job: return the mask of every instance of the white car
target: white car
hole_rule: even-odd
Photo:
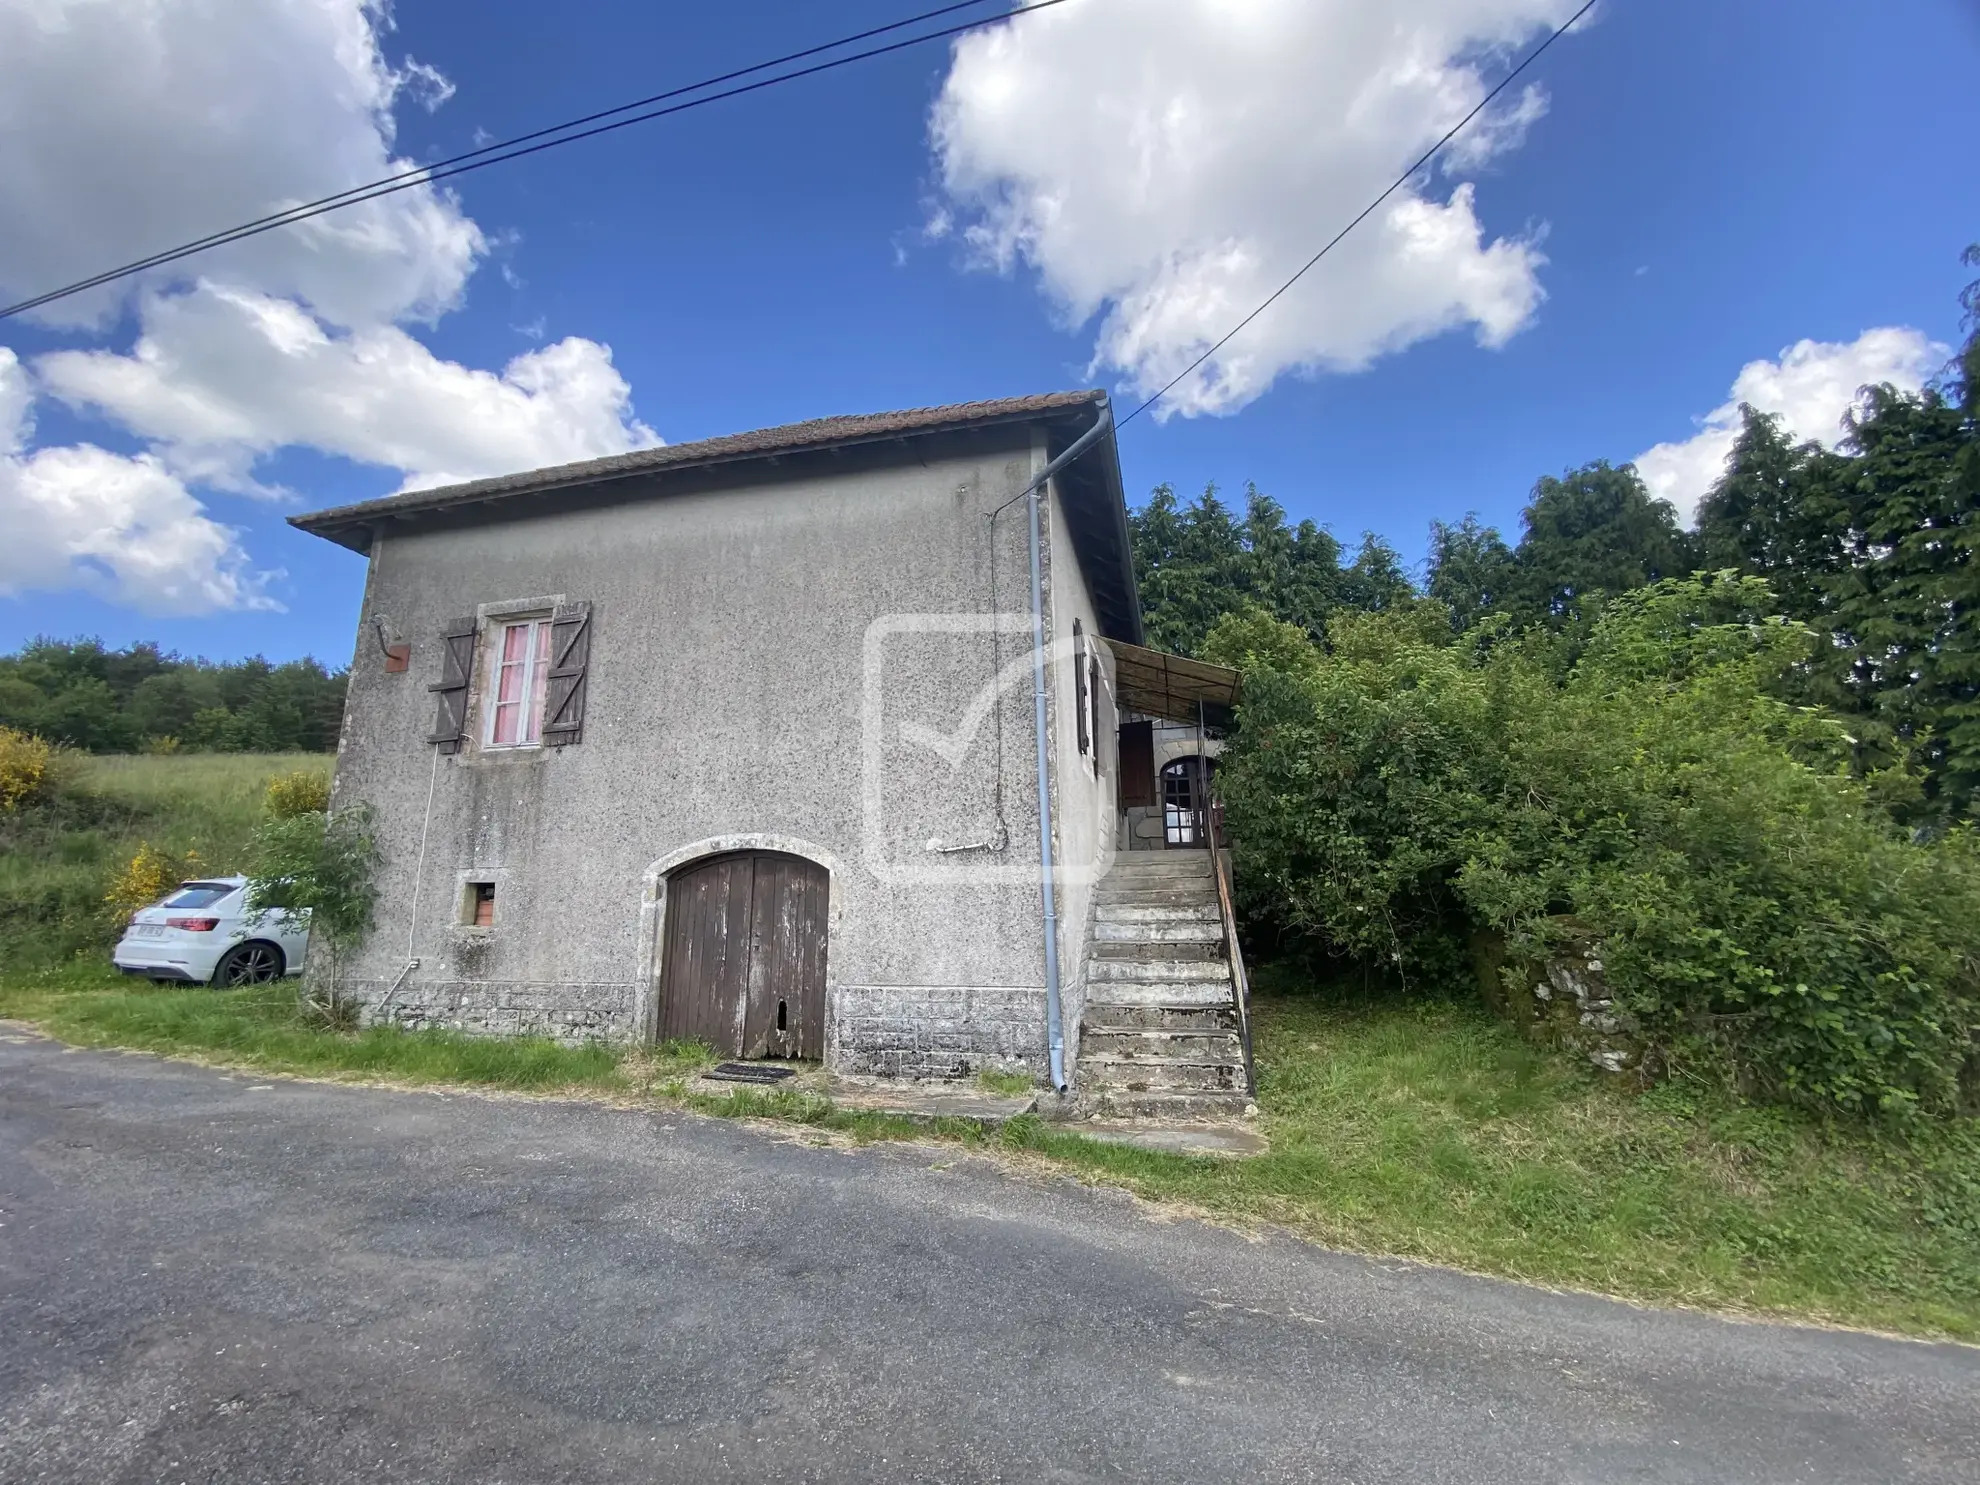
[[[126,974],[228,987],[264,983],[301,972],[308,942],[308,915],[273,911],[257,915],[246,908],[247,877],[230,876],[188,880],[157,904],[135,912],[112,955],[114,965]]]

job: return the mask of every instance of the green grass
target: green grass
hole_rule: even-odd
[[[116,915],[106,910],[102,899],[117,873],[145,841],[177,858],[197,851],[202,869],[218,874],[237,870],[242,849],[259,818],[267,782],[276,775],[304,768],[329,772],[332,760],[326,755],[197,754],[165,756],[83,756],[64,763],[75,774],[52,800],[0,814],[0,963],[44,967],[107,951],[115,936]]]
[[[1007,1097],[1021,1096],[1035,1091],[1037,1084],[1035,1079],[1027,1073],[985,1069],[978,1074],[977,1081],[985,1091]]]
[[[717,1116],[774,1119],[865,1141],[927,1137],[1002,1156],[1033,1158],[1219,1219],[1279,1224],[1333,1246],[1431,1261],[1553,1286],[1590,1289],[1640,1300],[1852,1324],[1914,1334],[1980,1340],[1980,1123],[1970,1120],[1898,1136],[1815,1124],[1671,1086],[1638,1096],[1612,1088],[1469,1007],[1347,1004],[1310,994],[1262,998],[1256,1006],[1262,1128],[1271,1152],[1243,1162],[1172,1155],[1094,1141],[1030,1115],[990,1131],[970,1119],[924,1121],[840,1107],[814,1093],[745,1089],[725,1097],[692,1091],[686,1079],[713,1060],[704,1048],[684,1043],[637,1050],[373,1029],[340,1032],[299,1015],[289,986],[240,993],[144,988],[81,967],[0,978],[0,1015],[29,1020],[71,1043],[142,1048],[278,1072],[662,1101]]]
[[[147,985],[92,966],[78,965],[0,978],[0,1015],[30,1021],[53,1035],[77,1045],[121,1047],[206,1058],[238,1065],[309,1076],[356,1077],[415,1084],[466,1084],[522,1091],[583,1090],[631,1095],[644,1093],[657,1083],[696,1070],[710,1059],[705,1050],[691,1044],[668,1044],[634,1057],[604,1045],[567,1046],[542,1038],[484,1038],[441,1032],[409,1032],[391,1026],[339,1031],[300,1007],[296,981],[229,992]]]
[[[1526,1045],[1513,1031],[1470,1006],[1368,1006],[1308,996],[1262,1000],[1256,1009],[1262,1130],[1273,1143],[1269,1156],[1225,1165],[1136,1158],[1138,1151],[1102,1159],[1143,1194],[1185,1201],[1217,1214],[1278,1222],[1331,1245],[1431,1260],[1544,1284],[1588,1288],[1649,1301],[1788,1314],[1903,1331],[1980,1339],[1980,1120],[1923,1127],[1906,1136],[1816,1125],[1789,1114],[1740,1104],[1722,1094],[1667,1085],[1640,1096],[1605,1085],[1571,1061]]]

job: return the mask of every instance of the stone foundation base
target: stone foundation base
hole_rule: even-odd
[[[1048,1067],[1044,988],[838,986],[828,1017],[831,1041],[827,1062],[835,1071],[893,1077],[966,1077],[987,1069],[1021,1071],[1042,1076]]]
[[[841,986],[831,992],[826,1063],[833,1071],[894,1077],[969,1077],[987,1068],[1044,1075],[1048,1065],[1043,988]],[[635,987],[629,984],[543,983],[472,981],[409,983],[392,993],[389,980],[345,981],[342,993],[362,1003],[364,1023],[397,1025],[408,1030],[441,1029],[475,1034],[545,1036],[564,1043],[633,1040],[639,1033],[634,1019]]]
[[[364,1003],[362,1016],[366,1024],[393,1024],[409,1030],[442,1029],[485,1035],[542,1036],[566,1043],[630,1040],[635,1034],[633,1015],[634,987],[629,984],[546,983],[463,981],[404,985],[393,995],[390,981],[347,982],[343,991]]]

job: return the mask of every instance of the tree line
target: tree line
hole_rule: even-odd
[[[0,658],[0,724],[89,752],[177,751],[272,752],[334,750],[341,723],[347,672],[330,670],[311,657],[275,665],[259,655],[230,663],[183,657],[147,641],[111,650],[95,639],[59,640],[41,637]]]
[[[1238,511],[1213,487],[1186,504],[1164,485],[1129,520],[1150,643],[1194,655],[1222,615],[1256,608],[1326,644],[1333,616],[1441,604],[1454,639],[1487,634],[1548,646],[1561,673],[1575,662],[1605,607],[1624,594],[1703,571],[1762,579],[1770,612],[1810,627],[1820,642],[1774,682],[1780,698],[1846,719],[1859,775],[1909,776],[1917,788],[1907,809],[1919,821],[1973,819],[1980,806],[1980,507],[1980,328],[1942,377],[1915,394],[1886,385],[1864,389],[1838,449],[1791,439],[1777,420],[1750,407],[1723,473],[1701,504],[1695,529],[1683,529],[1671,504],[1653,497],[1632,465],[1597,461],[1535,483],[1515,543],[1473,515],[1432,525],[1429,555],[1419,581],[1382,537],[1367,534],[1352,555],[1311,519],[1293,525],[1275,500],[1249,486]],[[1972,326],[1980,314],[1980,284],[1962,296]]]
[[[1350,555],[1311,521],[1291,527],[1277,504],[1253,489],[1239,514],[1210,492],[1185,506],[1163,490],[1133,517],[1137,562],[1154,640],[1242,670],[1246,687],[1216,777],[1235,849],[1247,937],[1260,949],[1401,994],[1446,992],[1470,979],[1507,1016],[1646,1081],[1674,1075],[1822,1110],[1897,1120],[1980,1109],[1980,649],[1974,551],[1980,507],[1980,285],[1965,295],[1970,335],[1958,360],[1924,390],[1866,389],[1836,450],[1790,440],[1776,421],[1749,409],[1725,468],[1687,531],[1630,466],[1597,462],[1535,484],[1516,543],[1473,518],[1436,526],[1420,581],[1374,536]]]

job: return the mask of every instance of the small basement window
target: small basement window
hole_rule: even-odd
[[[487,928],[494,927],[495,887],[494,882],[473,882],[468,884],[464,905],[463,921],[468,926]]]

